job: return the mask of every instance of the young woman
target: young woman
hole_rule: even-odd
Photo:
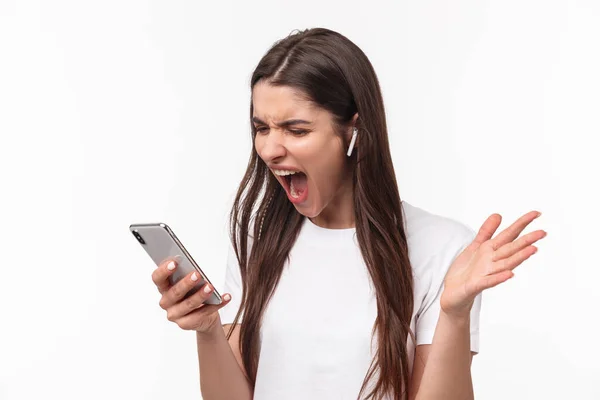
[[[197,333],[201,391],[205,400],[374,399],[466,399],[474,397],[470,371],[472,355],[478,353],[478,325],[482,291],[500,284],[513,276],[512,270],[537,251],[533,244],[547,234],[541,230],[517,237],[540,213],[531,211],[493,238],[502,216],[491,214],[477,233],[460,222],[425,211],[400,199],[389,147],[383,102],[376,74],[364,53],[343,35],[327,29],[311,29],[288,36],[275,44],[260,61],[252,76],[250,116],[254,146],[231,213],[231,249],[227,264],[224,303],[218,306],[202,306],[213,288],[209,287],[182,301],[184,294],[195,285],[195,273],[170,288],[167,279],[177,265],[165,262],[154,272],[153,279],[162,294],[161,305],[170,321]]]

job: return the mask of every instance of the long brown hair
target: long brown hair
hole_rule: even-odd
[[[355,113],[359,115],[356,125],[359,130],[357,145],[348,161],[352,166],[355,221],[358,242],[375,289],[377,305],[377,315],[373,328],[373,336],[377,335],[377,349],[358,396],[366,391],[373,376],[377,377],[376,383],[367,395],[367,399],[378,399],[391,394],[393,399],[401,399],[407,394],[410,376],[406,341],[409,334],[414,339],[410,326],[413,309],[413,283],[401,203],[390,152],[384,107],[378,79],[372,66],[365,54],[345,36],[325,28],[315,28],[293,33],[274,44],[259,62],[251,77],[251,90],[257,82],[264,80],[273,85],[284,85],[296,89],[315,104],[331,113],[339,133],[348,128]],[[240,184],[230,215],[230,235],[240,267],[243,290],[241,305],[232,327],[243,317],[240,329],[240,348],[244,366],[251,384],[255,384],[260,348],[259,333],[265,308],[276,288],[286,260],[299,232],[304,218],[287,198],[285,191],[272,175],[253,147],[246,172]],[[256,134],[251,121],[252,142]],[[253,105],[250,101],[250,119],[253,115]],[[248,234],[253,240],[248,250]]]

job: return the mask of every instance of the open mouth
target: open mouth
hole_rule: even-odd
[[[307,177],[305,173],[301,172],[296,173],[291,175],[279,176],[280,180],[282,183],[291,201],[298,200],[302,200],[306,197],[307,191]]]

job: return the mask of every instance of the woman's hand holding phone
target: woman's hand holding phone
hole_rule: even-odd
[[[157,267],[152,274],[152,279],[162,296],[159,302],[160,307],[166,311],[168,320],[177,324],[181,329],[188,330],[194,330],[200,333],[208,333],[213,332],[216,328],[221,329],[218,310],[229,303],[232,295],[226,294],[222,296],[223,302],[217,305],[202,304],[211,296],[213,289],[209,283],[205,283],[197,292],[185,298],[186,294],[194,287],[201,278],[198,272],[194,272],[190,273],[173,285],[169,281],[169,277],[173,274],[177,267],[176,260],[166,260]]]

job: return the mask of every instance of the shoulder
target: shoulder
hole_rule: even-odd
[[[448,260],[452,261],[474,238],[476,233],[469,225],[452,218],[436,214],[403,201],[404,226],[407,238],[410,259],[415,274],[421,273],[423,268],[432,268],[431,262],[435,259],[439,260],[440,268],[449,267]]]

